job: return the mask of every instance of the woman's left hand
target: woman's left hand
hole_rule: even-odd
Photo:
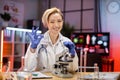
[[[75,47],[74,43],[69,41],[66,41],[62,43],[69,49],[69,54],[70,52],[72,58],[73,57],[75,56]]]

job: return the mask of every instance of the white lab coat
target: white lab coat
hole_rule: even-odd
[[[43,37],[38,45],[35,53],[32,53],[30,50],[30,46],[29,46],[25,55],[25,65],[24,63],[25,67],[23,68],[29,71],[33,71],[37,70],[40,71],[46,69],[50,70],[48,71],[53,71],[53,66],[56,62],[56,60],[58,60],[59,55],[61,55],[68,52],[68,48],[63,45],[63,42],[66,41],[72,41],[68,38],[63,36],[64,35],[59,34],[59,38],[57,42],[53,45],[52,43],[48,32],[47,31],[44,35],[44,39]],[[73,62],[69,63],[68,69],[71,73],[72,70],[73,72],[77,70],[78,68],[78,58],[77,53],[73,59]],[[42,43],[46,48],[47,49],[41,48],[41,47]]]

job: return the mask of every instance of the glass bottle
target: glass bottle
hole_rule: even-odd
[[[95,63],[94,66],[94,77],[95,79],[99,79],[99,68],[97,63]]]

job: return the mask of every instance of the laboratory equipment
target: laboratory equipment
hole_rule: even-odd
[[[92,76],[92,79],[94,80],[99,79],[99,68],[97,63],[93,63],[95,64],[92,66],[87,66],[87,56],[88,48],[84,48],[83,50],[83,48],[79,48],[80,50],[80,59],[81,57],[80,62],[79,71],[80,69],[79,73],[80,71],[80,76],[77,78],[81,80],[81,79],[84,80],[85,76],[84,78],[83,73],[87,72],[86,71],[86,69],[93,69],[94,71],[93,70],[94,76]],[[84,54],[83,55],[83,53],[84,53]],[[88,78],[88,80],[89,80],[89,79]]]
[[[24,56],[22,56],[21,59],[21,67],[17,70],[19,71],[23,71],[24,69]]]
[[[98,78],[96,77],[94,73],[91,73],[86,75],[82,77],[84,79],[77,79],[80,80],[120,80],[120,73],[118,72],[99,72],[99,77]],[[96,78],[94,78],[95,76]]]
[[[72,58],[70,58],[68,54],[63,54],[65,55],[61,54],[57,56],[60,56],[56,58],[57,60],[53,67],[54,69],[52,73],[53,73],[53,75],[64,78],[69,78],[73,77],[73,74],[69,73],[67,66],[69,65],[69,63],[73,62]]]

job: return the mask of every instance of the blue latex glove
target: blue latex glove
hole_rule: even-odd
[[[73,57],[75,56],[75,47],[74,43],[69,41],[66,41],[62,43],[69,49],[69,54],[70,52],[72,58]]]
[[[39,28],[38,26],[35,31],[34,27],[32,27],[32,33],[27,33],[30,39],[31,43],[31,48],[36,49],[38,44],[39,44],[40,40],[44,37],[43,36],[42,34],[37,34],[37,32]]]

